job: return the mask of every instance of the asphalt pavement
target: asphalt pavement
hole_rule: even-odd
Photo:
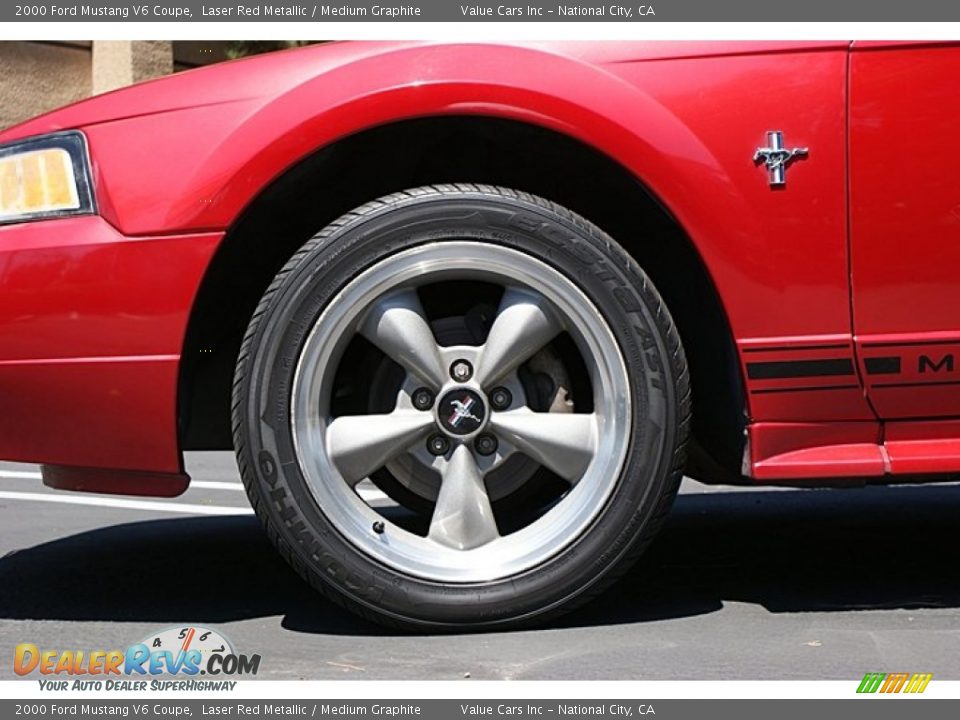
[[[937,679],[960,680],[960,583],[956,552],[960,530],[960,485],[900,486],[839,490],[748,489],[685,483],[668,524],[637,567],[596,602],[546,627],[524,631],[446,636],[416,636],[383,629],[352,616],[313,593],[272,550],[251,512],[229,453],[193,453],[187,457],[193,485],[181,498],[160,500],[68,493],[42,487],[37,467],[0,462],[0,679],[13,679],[13,646],[24,641],[51,648],[120,649],[164,627],[192,624],[213,627],[230,639],[238,652],[262,654],[260,679],[287,679],[859,679],[866,672],[932,672]]]

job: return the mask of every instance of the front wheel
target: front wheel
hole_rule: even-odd
[[[689,415],[688,376],[679,337],[656,290],[624,250],[595,226],[561,207],[530,195],[495,187],[461,185],[418,188],[379,199],[341,217],[308,242],[278,274],[254,314],[241,349],[234,388],[234,435],[241,471],[253,506],[276,546],[307,581],[335,601],[369,618],[397,626],[428,628],[499,627],[546,619],[592,598],[630,566],[667,513],[682,472]]]

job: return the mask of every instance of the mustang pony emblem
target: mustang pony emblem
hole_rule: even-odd
[[[753,157],[755,163],[763,162],[769,173],[769,182],[771,186],[784,186],[786,182],[786,167],[794,158],[806,157],[809,153],[809,149],[805,147],[798,147],[791,149],[786,148],[783,143],[783,131],[767,131],[768,147],[757,148]]]
[[[475,402],[473,398],[468,397],[465,402],[458,400],[451,400],[451,403],[454,407],[454,411],[449,420],[450,425],[457,428],[464,419],[471,419],[478,423],[483,422],[480,418],[470,412]]]

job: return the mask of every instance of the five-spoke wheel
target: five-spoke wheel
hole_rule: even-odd
[[[631,423],[626,368],[613,334],[589,300],[570,279],[537,258],[499,245],[454,241],[429,243],[389,256],[347,283],[318,319],[300,354],[294,378],[291,418],[298,459],[318,505],[354,545],[404,573],[442,581],[489,581],[538,565],[574,540],[598,512],[618,479]],[[390,514],[373,509],[355,489],[400,456],[435,476],[435,500],[421,536],[414,530],[418,523],[390,523]],[[564,492],[534,499],[542,508],[509,503],[498,518],[490,494],[497,472],[516,453],[565,481]],[[396,400],[387,413],[337,413],[335,397],[346,395],[351,387],[380,392],[374,379],[382,363],[363,363],[375,368],[368,378],[342,372],[344,359],[355,358],[352,346],[361,336],[368,351],[399,367],[396,385],[385,389]],[[466,316],[479,306],[499,300],[486,322],[479,321],[477,344],[441,344],[444,322],[452,311]],[[583,397],[562,386],[568,364],[586,368]],[[524,374],[525,365],[540,353],[550,353],[557,374]],[[537,381],[569,398],[541,411],[536,407]],[[446,304],[436,304],[441,317],[429,317],[420,295],[451,296]],[[419,409],[414,396],[435,397],[429,408]],[[374,523],[388,518],[385,532],[371,532]],[[556,352],[550,344],[562,334],[568,340]]]

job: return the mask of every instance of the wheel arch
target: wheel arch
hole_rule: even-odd
[[[233,369],[245,327],[266,287],[280,268],[307,239],[341,214],[381,195],[424,184],[465,182],[501,185],[540,195],[580,213],[617,239],[649,274],[675,317],[689,360],[693,390],[693,449],[690,473],[731,479],[738,475],[742,454],[745,400],[732,330],[714,281],[696,246],[678,220],[635,174],[603,152],[571,136],[539,124],[493,116],[460,114],[429,116],[389,123],[348,135],[312,153],[288,169],[258,194],[232,225],[212,261],[197,296],[185,338],[179,384],[179,424],[182,449],[224,449],[230,447],[229,416]]]

